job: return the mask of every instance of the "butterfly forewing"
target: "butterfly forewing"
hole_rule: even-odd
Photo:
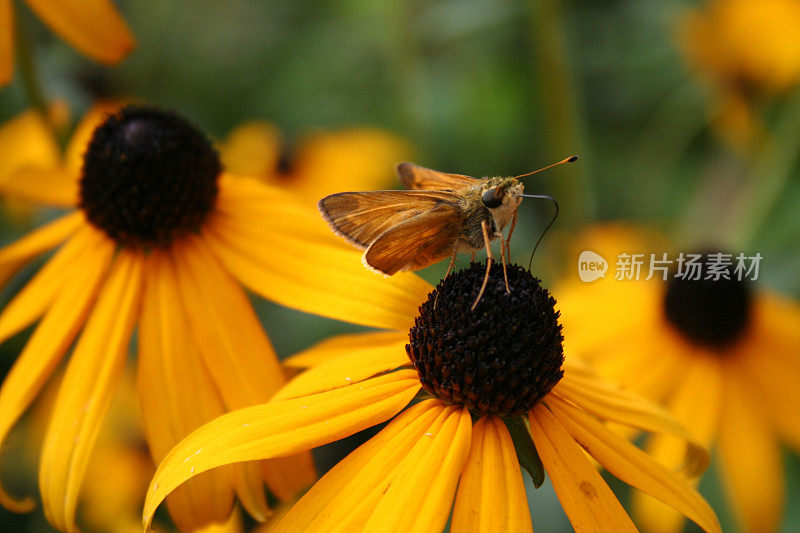
[[[323,217],[335,232],[362,249],[369,247],[373,242],[390,229],[407,220],[428,212],[441,205],[454,205],[459,200],[452,193],[445,191],[374,191],[372,192],[350,192],[334,194],[324,198],[318,202],[318,207]]]
[[[407,189],[414,190],[458,190],[473,185],[480,180],[464,175],[444,173],[433,170],[408,162],[404,162],[397,165],[396,171],[400,180]]]
[[[464,213],[453,204],[442,203],[426,213],[415,216],[389,229],[379,236],[364,253],[364,262],[371,268],[387,275],[391,275],[404,270],[418,270],[441,260],[452,254],[459,235],[459,230],[464,222]]]

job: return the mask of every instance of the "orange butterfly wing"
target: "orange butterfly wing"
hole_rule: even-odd
[[[443,203],[424,213],[408,219],[381,234],[367,249],[363,258],[365,265],[386,275],[391,275],[404,270],[418,270],[443,259],[452,254],[459,236],[459,230],[464,223],[464,213],[456,205]]]
[[[405,187],[410,190],[457,190],[474,185],[481,180],[464,175],[444,173],[436,171],[408,162],[403,162],[397,165],[396,170],[398,177]]]
[[[365,249],[388,230],[409,219],[431,211],[438,206],[444,204],[455,205],[458,200],[452,193],[444,191],[374,191],[372,192],[349,192],[334,194],[321,199],[318,203],[319,210],[334,232],[341,236],[357,247]]]

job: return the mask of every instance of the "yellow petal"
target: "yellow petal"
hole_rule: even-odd
[[[420,386],[415,371],[399,371],[350,386],[306,397],[269,403],[233,411],[199,428],[175,447],[162,462],[157,471],[147,495],[144,512],[145,525],[149,524],[157,506],[174,488],[195,475],[215,467],[236,462],[286,456],[339,439],[386,420],[401,410],[416,394]]]
[[[226,407],[229,410],[265,402],[271,398],[284,382],[284,376],[273,350],[242,288],[221,266],[199,238],[191,237],[173,247],[173,258],[184,310],[203,359]],[[257,520],[265,520],[269,513],[261,482],[262,469],[257,463],[234,465],[234,479],[241,502]],[[303,488],[317,477],[309,461],[285,466],[307,467],[303,470],[287,473],[286,479],[291,479],[294,473],[297,479],[295,490]]]
[[[85,222],[82,212],[77,211],[65,215],[29,233],[21,239],[5,247],[0,250],[0,285],[4,284],[17,270],[29,261],[44,252],[58,245]]]
[[[335,466],[307,492],[270,533],[297,533],[305,531],[317,531],[334,528],[345,523],[353,530],[362,530],[385,486],[386,481],[392,478],[403,458],[407,456],[419,440],[433,431],[438,431],[448,415],[442,402],[437,400],[425,400],[410,407],[399,414],[382,430]]]
[[[57,33],[89,57],[106,64],[113,64],[123,59],[135,47],[135,41],[126,24],[110,0],[60,0],[56,1],[40,0],[26,0],[30,7]]]
[[[573,527],[576,532],[615,531],[637,531],[627,514],[595,468],[589,461],[580,447],[564,428],[559,421],[542,403],[535,405],[529,417],[531,434],[547,474],[550,478],[559,500]]]
[[[107,280],[68,365],[51,418],[43,446],[40,464],[39,480],[45,514],[51,523],[60,530],[76,531],[74,520],[80,486],[92,448],[104,415],[112,399],[124,369],[128,345],[137,316],[142,279],[142,258],[139,254],[123,251],[116,258]]]
[[[103,260],[99,262],[103,265],[114,248],[109,239],[89,225],[83,225],[64,245],[14,297],[0,315],[0,343],[28,326],[42,315],[61,291],[64,283],[74,276],[76,265],[94,264],[86,262],[97,259],[97,251],[101,252]]]
[[[288,176],[281,176],[289,187],[314,204],[321,198],[330,194],[345,191],[379,190],[389,188],[397,188],[397,179],[394,173],[396,163],[409,159],[410,149],[406,143],[390,133],[372,128],[361,127],[329,132],[315,133],[303,140],[292,165],[292,170]]]
[[[596,460],[613,475],[625,482],[653,496],[685,514],[706,531],[721,531],[719,524],[713,511],[698,493],[682,479],[661,465],[623,438],[610,430],[594,418],[555,395],[548,395],[545,401],[553,414],[576,441]]]
[[[782,519],[786,487],[783,474],[783,465],[780,446],[764,412],[764,406],[757,401],[757,396],[752,393],[750,376],[741,373],[739,367],[727,364],[724,376],[724,399],[722,403],[719,437],[719,448],[722,460],[722,472],[736,514],[747,531],[754,532],[770,532],[776,530]]]
[[[70,346],[85,321],[115,250],[109,241],[102,246],[86,250],[80,262],[64,265],[64,284],[54,302],[26,344],[0,388],[0,444],[11,428],[36,396]],[[22,510],[30,505],[15,502],[0,489],[0,503],[10,509]]]
[[[401,343],[406,343],[408,339],[408,332],[371,332],[339,335],[324,340],[309,348],[282,360],[282,365],[303,369],[313,367],[322,363],[330,361],[340,356],[357,352],[365,352],[377,349],[382,349],[395,346]]]
[[[153,459],[157,463],[162,460],[173,446],[199,426],[225,412],[223,404],[204,365],[180,302],[177,280],[169,258],[163,251],[155,250],[149,254],[145,267],[145,286],[139,330],[138,385],[143,424]],[[233,483],[230,468],[226,467],[201,474],[184,484],[167,497],[167,506],[173,520],[181,530],[193,530],[210,523],[224,521],[230,514],[234,501]]]
[[[190,237],[174,246],[172,255],[182,301],[191,328],[207,367],[228,409],[232,409],[265,402],[283,385],[284,377],[273,349],[243,289],[222,267],[200,238]]]
[[[614,422],[656,433],[666,433],[676,436],[685,441],[685,458],[682,467],[690,477],[698,475],[708,467],[710,456],[703,444],[699,442],[665,409],[634,394],[621,390],[598,378],[585,375],[572,375],[568,370],[562,379],[553,389],[553,393],[566,399],[583,409],[607,421]]]
[[[291,381],[276,394],[275,400],[302,396],[349,385],[410,363],[405,350],[407,334],[390,333],[367,334],[363,336],[383,343],[370,348],[366,345],[353,349],[350,353],[339,355],[300,374]],[[340,339],[336,338],[309,349],[316,352],[315,357],[321,352],[327,351],[324,345],[330,342],[333,346],[333,353],[339,353],[337,346]]]
[[[461,473],[468,456],[471,441],[472,421],[468,408],[447,405],[448,416],[439,430],[422,436],[411,452],[403,459],[392,479],[385,485],[380,499],[365,526],[365,530],[377,532],[414,531],[437,533],[442,531],[448,519]]]
[[[687,429],[699,443],[709,448],[715,436],[718,425],[721,399],[721,377],[718,361],[708,358],[699,357],[685,360],[683,378],[676,384],[674,392],[667,405],[668,409]],[[632,499],[634,512],[638,523],[644,524],[644,529],[661,532],[676,532],[682,530],[683,516],[660,502],[640,492],[634,492]],[[685,444],[683,440],[667,434],[658,434],[651,437],[646,444],[645,448],[648,454],[669,469],[680,469],[684,463]],[[692,482],[699,481],[699,477]]]
[[[331,233],[320,216],[278,189],[243,178],[230,178],[221,180],[218,208],[221,213],[207,224],[206,230],[213,239],[209,239],[218,257],[241,282],[264,297],[286,306],[332,318],[385,329],[406,330],[412,325],[419,306],[431,290],[431,286],[413,273],[401,273],[387,279],[365,269],[361,263],[361,252],[343,245],[344,241]]]
[[[498,417],[484,416],[475,423],[472,434],[472,442],[468,459],[461,477],[454,507],[451,529],[454,533],[489,533],[497,531],[510,532],[533,532],[531,518],[519,463],[511,437],[504,423]]]
[[[233,129],[227,139],[219,145],[220,158],[225,169],[231,173],[245,175],[263,179],[271,177],[276,173],[281,153],[281,134],[275,126],[265,121],[251,121],[242,124]]]
[[[13,10],[11,0],[0,0],[0,88],[9,83],[13,76],[14,66],[14,35],[15,31]]]
[[[764,409],[774,421],[778,431],[788,444],[800,452],[800,409],[796,409],[797,387],[800,382],[800,307],[797,303],[770,293],[759,298],[754,306],[755,316],[753,323],[753,332],[742,344],[738,362],[743,366],[742,371],[747,373],[755,382],[756,388],[765,402]]]
[[[77,176],[72,179],[65,179],[60,164],[60,149],[57,140],[42,114],[37,110],[28,110],[0,126],[0,193],[24,200],[52,205],[75,206],[77,198]]]

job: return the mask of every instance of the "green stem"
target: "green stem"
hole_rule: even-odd
[[[52,120],[46,100],[41,89],[41,84],[35,66],[31,49],[31,41],[29,32],[17,10],[14,23],[16,40],[15,44],[17,61],[20,77],[29,105],[41,113],[45,121],[56,137],[60,137],[59,132]]]
[[[775,125],[768,134],[757,152],[745,183],[733,207],[732,211],[735,215],[728,231],[726,242],[732,249],[743,250],[753,246],[755,239],[763,228],[791,177],[800,152],[800,137],[797,133],[797,126],[800,122],[800,91],[796,91],[783,109]]]
[[[509,430],[516,452],[521,467],[528,472],[532,479],[535,488],[539,488],[544,483],[545,477],[545,471],[542,463],[530,434],[526,421],[521,417],[511,417],[502,419]]]
[[[579,163],[555,170],[559,173],[558,179],[554,180],[554,187],[557,197],[566,198],[573,204],[562,216],[561,221],[568,226],[574,227],[596,216],[591,184],[588,178],[590,155],[582,138],[583,127],[581,123],[575,87],[568,66],[568,58],[561,26],[560,0],[532,0],[530,14],[531,31],[533,38],[532,57],[537,69],[535,79],[540,88],[543,114],[549,148],[557,154],[555,158],[576,154],[580,156]]]

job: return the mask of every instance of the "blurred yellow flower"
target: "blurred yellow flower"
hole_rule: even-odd
[[[129,106],[110,114],[104,109],[93,109],[78,127],[63,157],[53,156],[48,145],[42,165],[29,165],[24,177],[0,181],[0,193],[75,209],[0,250],[0,281],[6,281],[22,266],[55,247],[57,251],[0,313],[0,341],[41,320],[0,388],[0,443],[35,397],[71,346],[75,343],[49,422],[40,459],[39,482],[46,517],[57,529],[74,531],[77,502],[101,423],[120,381],[134,327],[138,329],[138,392],[146,438],[154,460],[158,462],[175,443],[206,421],[232,409],[267,401],[286,379],[242,285],[276,302],[307,312],[316,312],[368,326],[381,324],[385,317],[415,309],[416,301],[389,308],[382,297],[421,282],[400,275],[389,282],[361,268],[358,254],[332,236],[318,214],[274,187],[225,172],[206,137],[177,115],[148,107]],[[270,514],[262,483],[280,500],[288,499],[316,478],[310,453],[244,464],[202,475],[171,496],[167,504],[174,521],[182,531],[228,519],[236,494],[251,515],[262,520]],[[18,502],[0,490],[0,502],[16,511],[30,509],[30,502]],[[0,145],[0,165],[9,158],[17,145]]]
[[[800,0],[710,0],[702,8],[691,11],[681,26],[680,40],[687,59],[701,74],[716,83],[720,93],[718,124],[720,130],[738,145],[746,144],[758,134],[759,124],[751,109],[758,98],[783,92],[797,85],[800,80]]]
[[[800,382],[800,305],[772,293],[754,290],[733,278],[730,282],[675,280],[665,282],[657,276],[649,281],[615,280],[612,273],[590,284],[569,278],[559,288],[559,306],[570,351],[591,361],[603,375],[632,391],[662,403],[706,446],[716,446],[731,503],[746,531],[775,532],[783,514],[785,486],[780,444],[781,440],[800,450],[800,403],[797,393]],[[670,252],[662,239],[653,239],[652,235],[621,224],[591,228],[579,241],[578,250],[592,250],[611,262],[621,254]],[[648,530],[668,532],[682,531],[683,517],[640,493],[634,498],[635,510]],[[668,467],[681,465],[679,441],[664,436],[651,437],[645,447]]]
[[[313,133],[302,140],[288,157],[278,129],[269,123],[261,121],[253,121],[238,125],[219,146],[222,163],[230,172],[254,176],[266,182],[292,190],[313,205],[321,198],[336,192],[396,188],[397,184],[392,170],[398,162],[409,159],[410,150],[407,144],[396,136],[378,129],[363,127]]]
[[[715,515],[702,498],[675,474],[656,463],[629,442],[606,428],[602,421],[612,421],[644,429],[686,435],[662,409],[606,385],[585,367],[564,363],[555,302],[528,270],[510,266],[509,281],[517,296],[507,297],[503,275],[496,268],[474,314],[470,309],[486,268],[475,262],[470,268],[446,278],[420,307],[419,314],[407,311],[379,324],[388,330],[332,338],[289,359],[289,364],[311,368],[287,384],[269,403],[228,413],[198,429],[171,451],[160,465],[148,493],[144,514],[146,525],[165,496],[198,473],[226,465],[295,453],[337,440],[390,419],[389,425],[333,468],[305,494],[269,532],[338,531],[443,531],[452,513],[450,530],[456,533],[468,531],[532,532],[531,520],[519,462],[541,483],[546,472],[575,531],[636,531],[632,522],[591,462],[585,451],[620,479],[651,494],[686,514],[706,531],[720,531]],[[383,304],[399,309],[409,299],[421,301],[430,287],[420,286],[384,297]],[[688,458],[701,461],[692,468],[703,468],[708,455],[694,448]]]
[[[25,0],[29,7],[55,32],[83,53],[95,60],[105,64],[115,64],[128,55],[135,45],[135,40],[130,31],[111,0]],[[15,32],[12,0],[0,0],[0,88],[13,78],[14,38]]]

